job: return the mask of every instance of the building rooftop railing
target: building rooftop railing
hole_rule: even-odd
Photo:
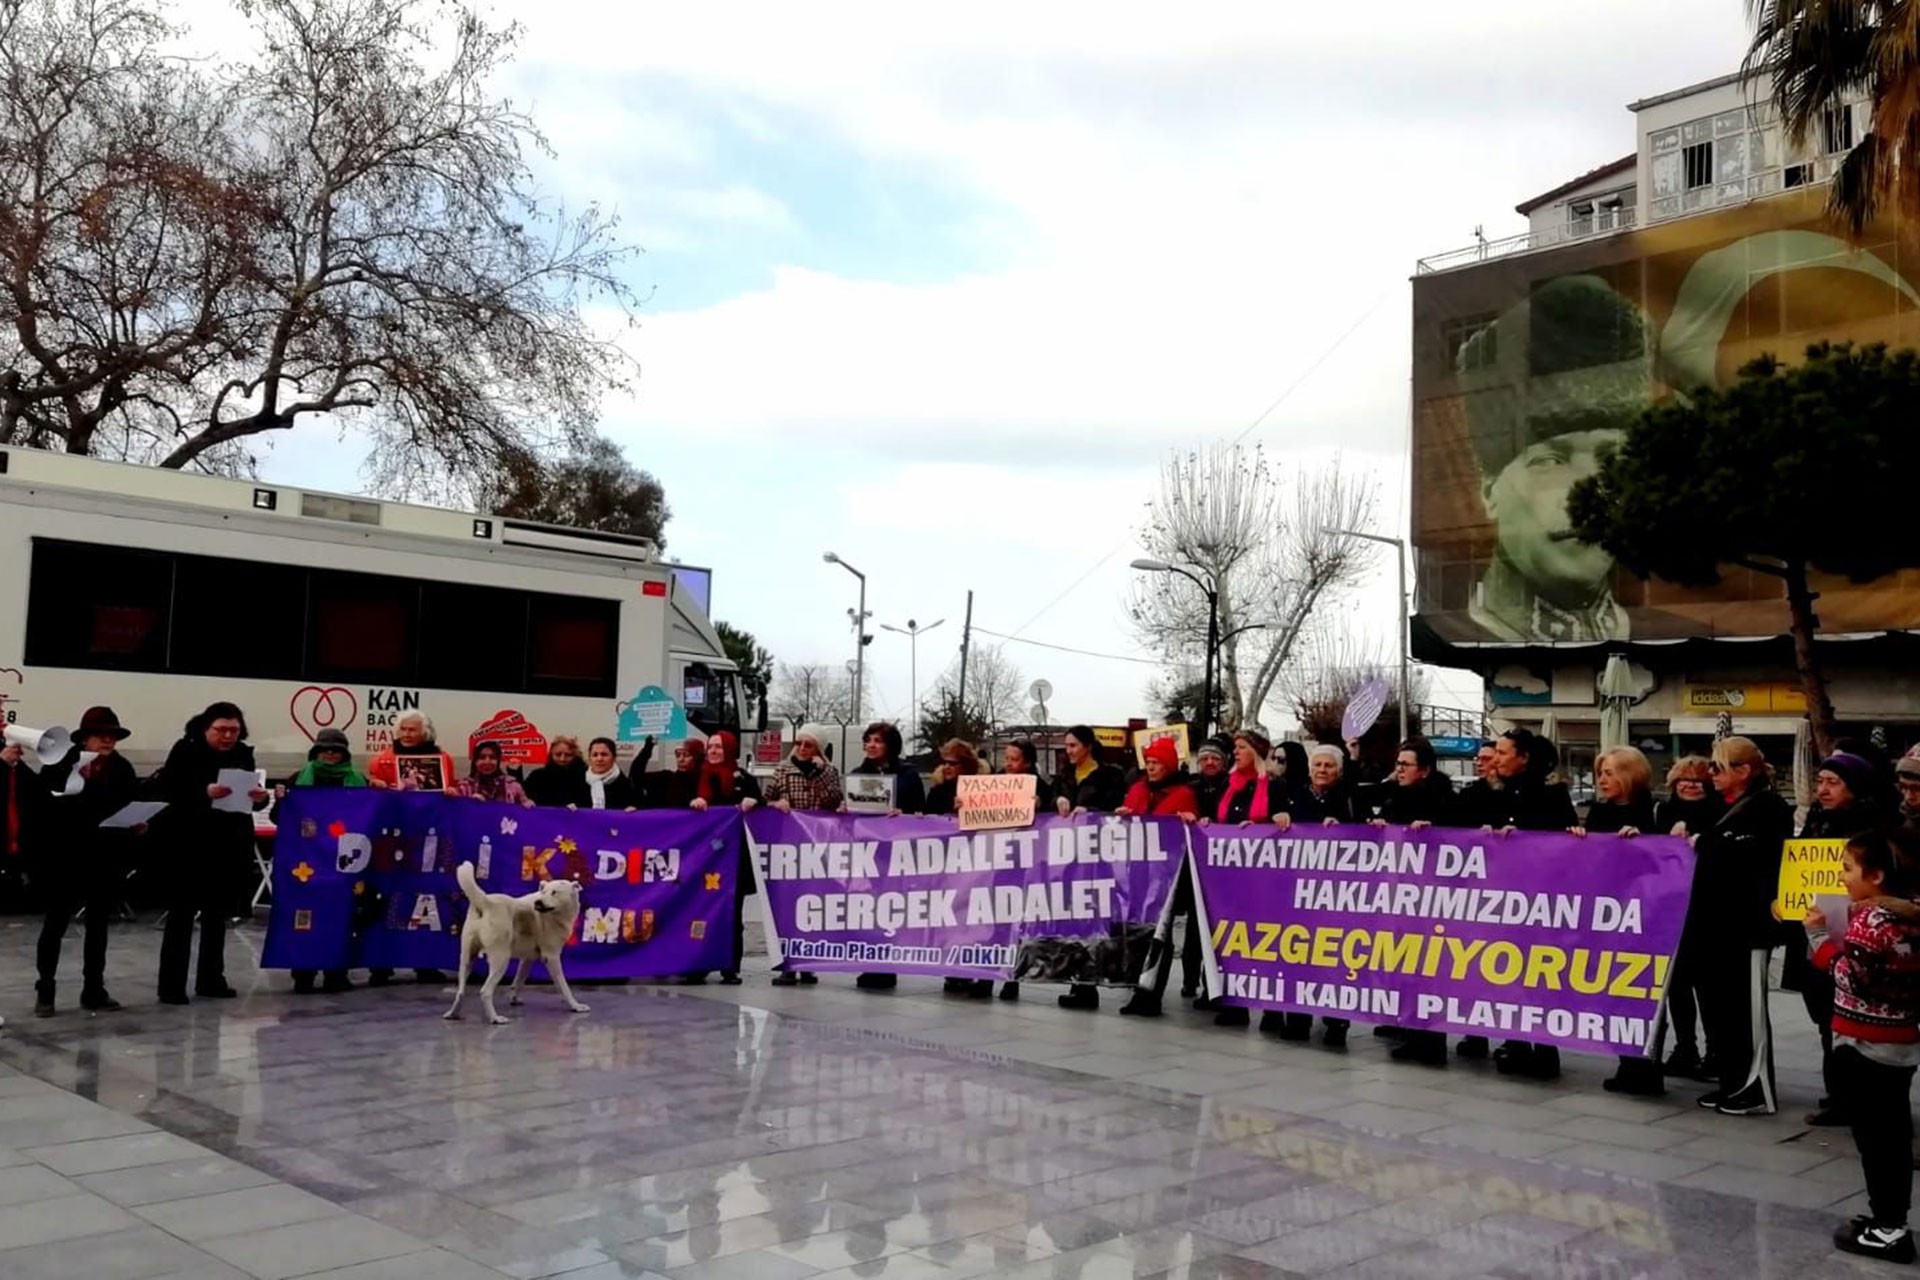
[[[1630,206],[1610,211],[1612,216],[1565,223],[1546,230],[1528,232],[1495,240],[1482,240],[1474,245],[1420,259],[1416,266],[1416,274],[1430,274],[1478,264],[1493,259],[1536,251],[1577,241],[1596,239],[1632,229],[1636,223],[1636,211]]]

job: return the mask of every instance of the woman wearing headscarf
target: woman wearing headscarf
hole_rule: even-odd
[[[706,741],[706,760],[689,807],[699,811],[714,807],[737,807],[745,814],[760,804],[763,796],[756,779],[747,771],[738,767],[738,738],[731,731],[720,730]],[[754,865],[743,831],[738,852],[733,905],[733,944],[730,967],[722,972],[723,985],[739,985],[744,952],[744,897],[756,892]],[[795,985],[796,975],[783,971],[774,978],[774,985]],[[799,975],[797,980],[811,986],[818,980],[814,974]]]
[[[635,788],[644,795],[646,807],[658,809],[685,809],[691,807],[704,777],[707,755],[706,740],[695,737],[676,743],[672,749],[673,768],[645,775]]]
[[[546,763],[528,772],[522,785],[527,797],[533,805],[541,807],[561,807],[573,809],[588,807],[588,796],[584,776],[586,767],[577,738],[567,735],[556,735],[550,740]]]
[[[501,803],[522,807],[532,807],[521,785],[503,768],[502,749],[497,742],[485,741],[475,745],[471,754],[471,772],[459,784],[459,793],[464,797],[490,803]]]
[[[1066,765],[1052,783],[1056,810],[1062,816],[1086,813],[1111,813],[1123,803],[1126,787],[1125,777],[1118,768],[1100,761],[1096,736],[1090,726],[1078,725],[1068,729],[1064,745]]]
[[[255,760],[241,709],[229,702],[215,702],[187,722],[183,735],[170,751],[161,774],[162,798],[166,801],[172,850],[166,881],[168,912],[160,951],[158,998],[163,1004],[188,1004],[186,984],[196,914],[202,923],[194,993],[203,998],[236,998],[239,993],[226,982],[224,960],[228,888],[249,860],[254,838],[252,814],[213,807],[233,793],[219,778],[227,770],[255,773]],[[248,801],[256,808],[267,804],[271,793],[257,785],[248,789]]]
[[[109,922],[119,903],[133,832],[123,829],[104,829],[99,825],[136,799],[139,783],[135,770],[118,751],[118,744],[130,735],[109,707],[91,707],[83,714],[69,751],[59,763],[45,767],[40,782],[52,792],[46,811],[50,838],[40,851],[41,880],[46,898],[46,914],[38,941],[35,1017],[53,1016],[55,1009],[55,983],[64,936],[75,914],[84,910],[83,983],[79,1003],[82,1009],[100,1013],[121,1008],[103,985]]]
[[[309,750],[307,764],[286,786],[276,788],[272,818],[278,825],[281,806],[289,790],[311,788],[344,788],[365,789],[369,786],[367,777],[352,765],[349,739],[342,730],[330,728],[318,731]],[[326,970],[321,990],[330,994],[352,989],[347,969]],[[295,969],[290,972],[295,992],[308,995],[314,991],[315,970]]]

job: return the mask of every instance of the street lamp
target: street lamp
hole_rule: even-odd
[[[944,623],[944,618],[920,627],[914,619],[909,619],[904,629],[890,624],[881,624],[882,629],[899,634],[907,634],[910,639],[910,670],[912,743],[918,745],[918,723],[919,705],[917,699],[917,641],[919,636],[935,629]]]
[[[1406,545],[1403,539],[1356,531],[1325,527],[1323,533],[1349,537],[1395,547],[1399,597],[1399,733],[1401,742],[1408,738],[1410,684],[1409,673],[1410,627],[1406,575]]]
[[[853,676],[852,705],[852,718],[859,718],[862,706],[864,663],[864,650],[867,638],[864,630],[866,621],[870,616],[865,607],[866,599],[866,575],[839,557],[831,550],[823,555],[824,562],[842,567],[859,580],[859,606],[854,621],[856,648]]]
[[[1202,742],[1211,734],[1215,683],[1215,653],[1218,646],[1218,589],[1210,577],[1205,579],[1186,568],[1158,560],[1142,558],[1131,561],[1131,568],[1138,571],[1177,574],[1193,582],[1205,594],[1208,610],[1208,628],[1203,667],[1203,700],[1199,718],[1198,737]]]

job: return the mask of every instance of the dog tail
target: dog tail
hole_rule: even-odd
[[[471,904],[472,910],[484,916],[488,906],[486,897],[478,885],[473,866],[471,862],[463,862],[457,867],[456,876],[459,884]]]

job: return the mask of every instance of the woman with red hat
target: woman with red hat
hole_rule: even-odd
[[[1180,769],[1180,752],[1172,739],[1162,738],[1151,742],[1143,752],[1144,771],[1129,788],[1122,806],[1115,812],[1122,816],[1174,816],[1192,823],[1198,817],[1198,800]]]
[[[97,1012],[121,1009],[103,985],[109,921],[118,907],[132,830],[101,828],[101,824],[136,799],[139,778],[117,747],[129,734],[109,707],[89,707],[73,734],[74,745],[62,761],[45,769],[42,780],[54,793],[49,808],[52,839],[43,847],[40,877],[46,898],[46,914],[38,942],[35,1017],[55,1014],[55,981],[64,935],[75,914],[84,907],[83,983],[79,1006]]]

